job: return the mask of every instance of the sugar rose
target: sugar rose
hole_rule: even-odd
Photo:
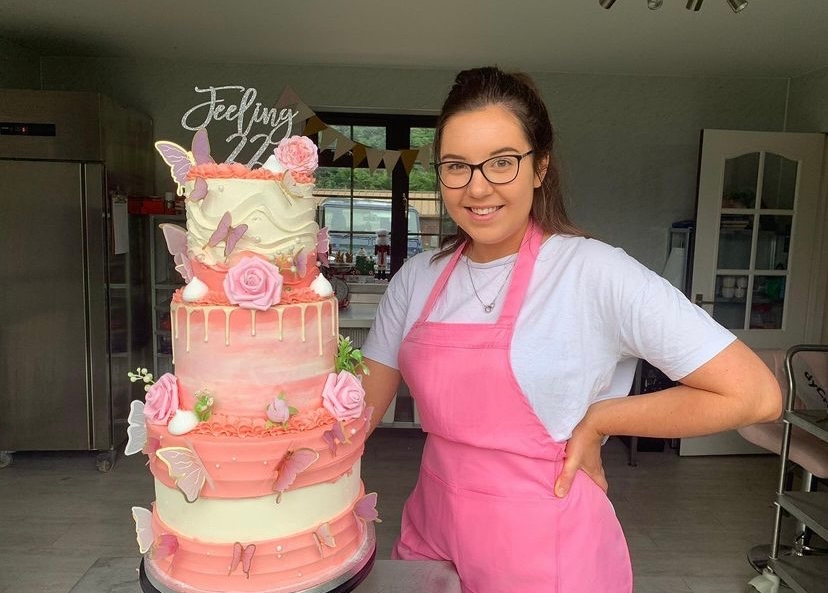
[[[146,394],[145,401],[144,414],[147,421],[153,424],[166,424],[169,417],[171,416],[178,410],[179,402],[176,377],[172,374],[166,373],[159,378],[149,389]]]
[[[230,269],[224,280],[223,286],[229,301],[243,308],[261,310],[263,311],[280,302],[283,283],[283,279],[277,267],[262,259],[248,256],[242,259]]]
[[[281,141],[274,151],[276,158],[288,171],[310,175],[315,171],[318,165],[318,151],[316,145],[308,138],[304,136],[292,136]]]
[[[267,418],[273,423],[280,424],[287,422],[290,417],[290,410],[287,402],[283,399],[277,397],[273,399],[266,409]]]
[[[322,393],[323,405],[337,420],[347,420],[360,417],[364,407],[364,400],[365,392],[360,380],[352,374],[344,370],[337,373],[330,373],[327,379]]]

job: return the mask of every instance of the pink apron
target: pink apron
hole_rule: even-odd
[[[579,472],[567,497],[556,498],[552,489],[563,464],[566,443],[554,442],[525,397],[513,373],[510,361],[510,347],[515,321],[529,283],[543,234],[531,224],[520,250],[501,315],[494,324],[458,324],[429,322],[428,316],[459,259],[462,248],[457,250],[434,286],[421,315],[404,340],[399,353],[400,370],[415,399],[427,437],[418,482],[404,509],[400,536],[393,553],[394,558],[451,560],[455,565],[466,593],[631,593],[632,575],[627,545],[613,509],[604,492],[584,472]]]

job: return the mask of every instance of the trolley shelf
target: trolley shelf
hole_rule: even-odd
[[[775,573],[792,589],[797,593],[815,593],[824,592],[828,581],[828,557],[800,556],[785,556],[776,559],[770,558],[769,564]]]
[[[809,527],[823,539],[828,540],[828,492],[811,492],[789,491],[778,495],[777,499],[782,508]]]

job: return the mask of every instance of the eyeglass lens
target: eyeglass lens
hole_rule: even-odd
[[[447,188],[458,189],[465,186],[470,182],[474,169],[480,169],[484,177],[490,182],[496,184],[504,184],[513,181],[517,176],[519,169],[520,157],[512,155],[503,155],[494,157],[476,165],[460,162],[446,162],[438,164],[437,171],[441,181]]]

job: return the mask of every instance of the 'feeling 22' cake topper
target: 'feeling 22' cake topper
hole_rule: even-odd
[[[208,100],[198,104],[186,111],[181,120],[181,126],[190,131],[196,131],[215,121],[237,122],[236,131],[225,139],[227,143],[237,142],[225,162],[232,163],[248,143],[255,146],[259,142],[256,152],[246,164],[249,167],[262,163],[259,159],[272,146],[289,137],[293,131],[294,119],[299,113],[288,107],[266,107],[256,100],[257,92],[255,88],[235,85],[211,86],[204,88],[194,87],[196,93],[207,93]],[[266,131],[251,135],[254,124],[263,124]],[[230,102],[224,97],[232,93],[238,93],[237,102]]]

